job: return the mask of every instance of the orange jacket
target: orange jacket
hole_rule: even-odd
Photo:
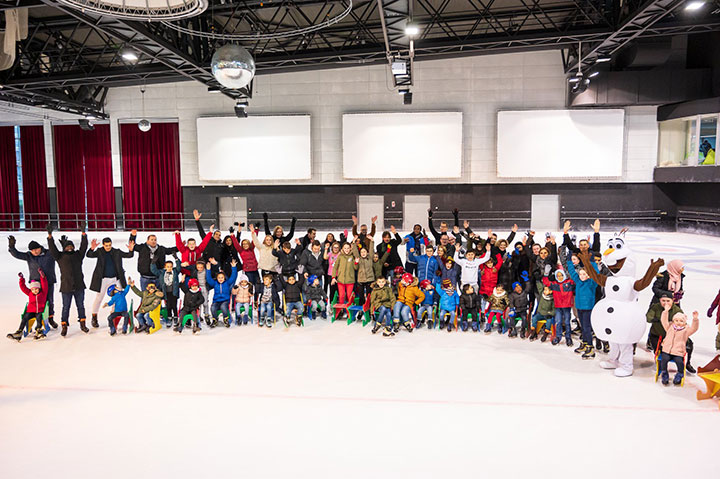
[[[397,300],[406,305],[412,307],[413,304],[420,305],[425,298],[425,294],[418,288],[418,279],[414,278],[412,284],[405,286],[402,281],[398,285],[398,291]]]

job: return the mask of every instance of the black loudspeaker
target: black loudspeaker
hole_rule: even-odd
[[[410,92],[403,94],[403,104],[406,105],[411,105],[412,103],[412,95],[414,95]]]
[[[82,130],[90,131],[94,130],[94,126],[90,124],[90,121],[85,119],[82,119],[78,120],[79,125]]]

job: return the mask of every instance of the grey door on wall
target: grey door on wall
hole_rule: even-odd
[[[559,195],[532,195],[531,226],[539,235],[540,231],[553,232],[557,231],[559,226],[560,207],[559,204]]]
[[[403,232],[410,232],[415,224],[425,225],[427,221],[428,209],[430,209],[430,195],[405,195],[403,209]]]
[[[359,195],[357,198],[357,207],[358,227],[362,224],[368,224],[368,231],[370,231],[371,226],[371,218],[375,216],[378,217],[376,225],[378,233],[382,231],[384,222],[384,197],[380,195]]]
[[[247,197],[221,197],[218,199],[219,215],[219,220],[220,224],[218,227],[225,232],[234,222],[247,223]]]

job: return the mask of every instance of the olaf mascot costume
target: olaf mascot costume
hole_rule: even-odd
[[[608,247],[603,254],[603,262],[612,274],[608,276],[600,274],[593,268],[585,268],[589,276],[605,289],[605,297],[594,306],[591,315],[591,324],[597,338],[609,342],[610,348],[608,360],[600,362],[600,366],[606,369],[613,369],[616,377],[625,377],[633,374],[633,345],[642,339],[647,325],[644,308],[639,304],[639,292],[649,286],[664,263],[663,259],[653,260],[643,278],[635,280],[636,266],[631,250],[625,245],[624,230],[620,234],[614,235],[608,242]],[[584,265],[590,264],[590,256],[582,252],[579,256]]]

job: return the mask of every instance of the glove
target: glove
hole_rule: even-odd
[[[229,229],[229,233],[232,235],[234,233],[235,229],[231,226]],[[235,224],[237,224],[236,222]]]
[[[18,277],[22,279],[23,277],[24,279],[24,276],[22,272],[19,272],[18,275]]]
[[[62,235],[60,239],[60,243],[63,248],[65,247],[67,240],[68,239],[66,235]]]
[[[16,243],[16,240],[14,236],[12,235],[11,234],[8,238],[8,241],[9,247],[15,247]]]
[[[675,303],[679,302],[682,300],[684,293],[683,291],[679,291],[675,293],[674,292],[673,299]]]
[[[707,311],[707,317],[710,318],[712,317],[713,310],[712,308]]]
[[[79,224],[79,229],[80,233],[81,233],[85,232],[86,226],[86,222],[83,220],[81,220]]]
[[[431,218],[433,217],[433,213],[431,209],[429,209],[428,212],[428,218],[432,219]]]
[[[238,223],[234,223],[240,227],[244,227],[245,225],[244,221],[243,223],[239,223],[239,226]]]
[[[47,231],[49,235],[51,235],[54,229],[54,228],[51,222],[48,222],[46,228]]]

